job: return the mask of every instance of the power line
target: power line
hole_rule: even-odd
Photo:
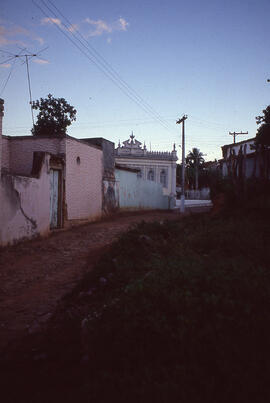
[[[145,101],[119,74],[112,66],[111,64],[107,62],[103,56],[89,43],[77,29],[75,31],[82,40],[87,46],[94,54],[98,61],[104,65],[110,72],[114,74],[117,79],[131,92],[153,112],[156,116],[162,120],[163,120],[161,115],[153,109],[151,105]],[[60,15],[71,27],[73,25],[72,24],[55,5],[51,0],[47,0],[57,11]],[[47,5],[44,0],[41,0],[43,4]]]
[[[16,59],[15,60],[14,58],[13,63],[7,78],[4,84],[3,85],[2,89],[1,90],[0,95],[1,97],[7,85],[13,71],[15,65]]]
[[[81,35],[78,30],[76,31],[83,39],[83,41],[75,35],[75,33],[69,31],[69,27],[64,23],[62,24],[67,31],[66,33],[61,26],[52,21],[58,30],[82,53],[104,73],[125,95],[135,103],[149,115],[151,115],[167,130],[171,131],[171,129],[166,122],[163,122],[158,113],[154,111],[152,107],[148,106],[148,104],[127,85],[122,79],[115,74],[113,70],[108,67],[110,65],[101,56],[97,57],[94,53],[98,54],[97,51],[92,50],[88,42]],[[33,0],[32,1],[41,11],[47,18],[51,18],[49,16],[43,8]],[[42,2],[49,11],[57,18],[60,17],[42,0]],[[70,35],[66,34],[68,31]],[[76,39],[74,41],[72,37]],[[67,22],[68,20],[64,17]]]

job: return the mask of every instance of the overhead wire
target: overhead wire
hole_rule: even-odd
[[[0,92],[0,95],[1,97],[7,85],[13,71],[16,61],[16,60],[15,58],[11,67],[7,78]]]
[[[58,30],[82,53],[94,64],[124,93],[127,97],[135,103],[149,115],[151,115],[167,130],[171,132],[172,130],[167,124],[163,122],[159,115],[150,108],[141,97],[132,92],[131,88],[132,87],[128,88],[124,81],[123,82],[111,71],[109,69],[102,60],[99,60],[96,56],[91,53],[91,49],[88,42],[83,38],[87,45],[72,32],[69,31],[69,27],[64,23],[62,25],[66,28],[67,32],[60,26],[52,21]],[[33,0],[32,1],[40,10],[47,18],[51,18],[43,8]],[[60,17],[42,0],[41,0],[47,9],[57,18]],[[68,32],[72,37],[70,37],[67,33]]]
[[[162,120],[163,120],[161,115],[153,109],[151,105],[144,100],[138,93],[138,92],[131,87],[120,75],[113,67],[110,63],[108,63],[104,57],[92,46],[90,42],[88,42],[80,32],[77,28],[75,31],[82,40],[83,42],[87,44],[87,45],[94,54],[96,58],[106,66],[106,68],[112,72],[119,81],[137,97],[142,102],[158,117]],[[59,14],[69,25],[70,26],[72,26],[72,24],[63,14],[56,6],[52,1],[53,0],[47,0],[47,2],[51,4]],[[43,4],[46,1],[42,0],[41,0]]]

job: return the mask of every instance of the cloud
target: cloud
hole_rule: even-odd
[[[6,45],[14,45],[27,46],[27,45],[23,39],[25,38],[29,38],[33,41],[37,41],[42,45],[44,42],[43,38],[42,38],[38,36],[34,33],[28,30],[21,26],[16,25],[5,22],[2,21],[0,27],[0,44],[1,46]]]
[[[73,24],[68,27],[68,31],[72,33],[77,31],[79,26],[77,25],[79,24]]]
[[[105,21],[101,20],[92,20],[88,18],[87,17],[85,21],[89,24],[95,27],[95,30],[89,33],[89,36],[99,36],[103,34],[104,33],[111,33],[112,31],[112,27],[109,26]]]
[[[120,28],[120,30],[125,31],[126,31],[129,24],[124,18],[120,17],[118,21]]]
[[[49,61],[44,59],[34,58],[33,61],[34,62],[38,64],[44,65],[45,64],[49,64]]]
[[[63,22],[59,19],[57,18],[47,17],[41,19],[41,25],[56,25],[63,29],[72,33],[76,31],[78,28],[79,27],[78,24],[72,24],[68,27],[64,24],[61,23]]]
[[[93,20],[89,18],[85,18],[85,22],[92,26],[94,29],[89,32],[87,36],[90,37],[100,36],[104,34],[110,34],[114,32],[115,31],[126,31],[129,24],[124,18],[120,17],[116,22],[110,23],[100,19],[98,20]],[[111,40],[107,40],[109,44]]]
[[[49,18],[45,17],[47,18],[43,18],[41,21],[41,24],[44,25],[51,24],[49,25],[54,24],[55,24],[59,26],[62,26],[61,20],[57,18],[51,18],[51,17]]]
[[[11,67],[11,64],[9,63],[4,63],[6,64],[1,64],[0,67],[3,68],[7,68]]]

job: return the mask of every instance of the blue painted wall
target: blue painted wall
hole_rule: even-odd
[[[138,209],[170,209],[170,198],[163,195],[162,185],[149,180],[145,180],[137,177],[137,173],[124,170],[116,168],[115,173],[116,181],[118,182],[119,200],[119,207],[123,209],[127,208]]]

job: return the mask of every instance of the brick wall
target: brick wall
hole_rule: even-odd
[[[26,175],[30,175],[32,167],[33,159],[33,153],[38,151],[51,153],[54,154],[65,154],[65,139],[63,138],[42,137],[26,136],[19,137],[8,137],[10,151],[9,156],[10,156],[9,167],[10,172],[17,174]]]
[[[3,168],[7,171],[11,170],[10,169],[10,143],[8,138],[4,136],[2,136],[2,168]]]
[[[101,216],[102,208],[102,151],[92,146],[80,142],[74,139],[67,138],[66,143],[66,191],[67,217],[69,220],[82,219],[95,219]]]

